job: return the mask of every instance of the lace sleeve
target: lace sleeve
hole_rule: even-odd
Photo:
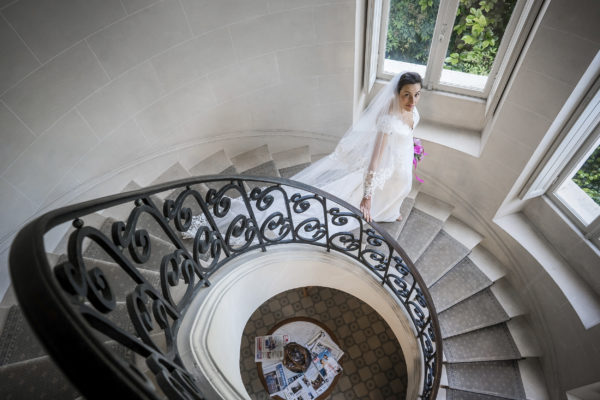
[[[388,139],[388,135],[381,131],[376,134],[378,135],[375,143],[369,166],[365,177],[363,198],[371,198],[376,187],[378,187],[378,180],[380,177],[377,172],[379,165],[383,149],[384,149]],[[379,122],[378,127],[379,129]]]

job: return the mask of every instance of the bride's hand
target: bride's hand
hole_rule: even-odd
[[[363,214],[364,218],[367,222],[371,222],[372,220],[370,212],[371,206],[371,198],[363,197],[363,198],[360,204],[360,209]]]

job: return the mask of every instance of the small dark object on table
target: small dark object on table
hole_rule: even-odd
[[[311,356],[309,350],[299,344],[294,342],[290,342],[284,346],[284,354],[283,365],[288,369],[293,372],[297,372],[298,373],[306,371],[310,365],[311,361]]]

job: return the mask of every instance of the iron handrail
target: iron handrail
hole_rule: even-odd
[[[25,316],[50,355],[86,398],[105,398],[116,395],[134,399],[157,399],[165,396],[171,399],[203,399],[202,394],[179,357],[175,340],[181,320],[190,302],[201,289],[210,285],[209,277],[228,261],[246,252],[286,243],[305,243],[344,253],[358,261],[388,288],[407,311],[422,352],[423,380],[420,398],[435,399],[440,384],[442,363],[442,340],[435,307],[423,279],[399,244],[377,224],[364,221],[359,210],[340,199],[319,189],[283,178],[230,175],[213,175],[184,179],[93,200],[51,211],[30,222],[17,235],[12,245],[9,260],[13,286]],[[127,313],[134,332],[110,319],[117,306],[114,291],[102,268],[87,268],[86,243],[94,243],[136,286],[126,296]],[[137,268],[147,266],[152,253],[153,233],[137,226],[142,215],[150,219],[173,250],[160,256],[160,288],[154,287]],[[50,230],[71,220],[75,229],[69,235],[67,254],[51,267],[46,254],[43,237]],[[134,203],[126,221],[112,221],[110,234],[92,226],[85,226],[82,217],[130,202]],[[190,231],[195,215],[204,215],[191,246],[182,239],[181,233]],[[131,354],[142,356],[150,372],[144,373],[131,359]],[[161,349],[154,339],[152,330],[158,330],[166,338],[166,349]],[[171,191],[161,210],[157,207],[155,195]],[[178,300],[173,297],[175,287],[186,287]],[[114,348],[124,349],[125,357],[115,356]],[[207,189],[221,182],[219,189]]]

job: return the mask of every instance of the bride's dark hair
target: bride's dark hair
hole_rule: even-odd
[[[398,83],[395,90],[396,94],[399,94],[401,90],[405,85],[410,84],[420,84],[422,87],[422,79],[420,75],[418,73],[414,72],[406,72],[400,76]]]

